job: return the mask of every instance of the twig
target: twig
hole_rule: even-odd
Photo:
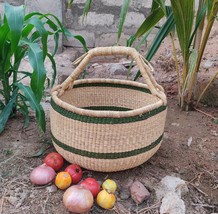
[[[159,201],[149,207],[146,207],[138,211],[139,214],[141,214],[145,212],[146,211],[150,211],[151,210],[159,207],[161,203],[161,201]]]
[[[4,202],[5,196],[7,191],[5,190],[1,200],[0,210],[0,214],[2,214]]]
[[[208,197],[208,194],[204,192],[193,184],[191,183],[189,184],[192,186],[199,192],[205,196]]]
[[[209,82],[204,89],[200,95],[197,101],[197,105],[198,105],[201,99],[205,93],[207,89],[208,89],[211,84],[215,79],[218,74],[218,70],[212,78],[211,78]]]
[[[46,213],[45,210],[46,204],[49,198],[49,194],[48,193],[45,201],[43,205],[42,204],[42,208],[43,214]]]
[[[202,204],[198,204],[192,203],[193,206],[199,206],[208,208],[212,208],[212,209],[216,207],[216,205]]]
[[[195,110],[213,119],[217,119],[215,117],[203,111],[198,109],[195,107],[193,107]]]

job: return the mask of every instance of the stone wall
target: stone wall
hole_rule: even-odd
[[[71,9],[67,9],[65,3],[64,8],[63,18],[65,26],[74,34],[82,34],[86,40],[88,47],[114,45],[117,40],[117,35],[119,19],[122,4],[122,0],[103,0],[93,1],[91,7],[90,11],[85,19],[83,16],[83,10],[86,0],[74,0],[74,4],[72,5]],[[131,34],[135,33],[137,28],[141,25],[148,13],[150,9],[151,4],[152,0],[132,0],[130,6],[126,19],[123,32],[121,39],[121,44],[125,44],[126,40]],[[64,45],[69,46],[80,46],[79,43],[72,39],[68,41],[64,41]]]
[[[86,18],[85,19],[83,15],[83,11],[86,0],[75,0],[71,8],[67,10],[67,2],[70,0],[6,0],[10,3],[17,5],[22,4],[26,4],[26,8],[27,12],[36,11],[40,11],[44,13],[52,13],[58,17],[63,23],[74,35],[81,34],[85,38],[88,47],[107,46],[116,44],[117,40],[117,33],[118,29],[119,17],[123,0],[100,0],[92,1],[91,9]],[[128,11],[122,34],[121,39],[119,44],[125,45],[127,39],[131,34],[135,33],[138,28],[142,23],[149,12],[153,0],[131,0],[129,11]],[[63,44],[64,46],[81,47],[80,43],[72,38],[68,40],[64,39]],[[4,11],[3,10],[3,4],[4,0],[0,0],[0,12]],[[166,0],[167,4],[169,4],[170,0]],[[62,47],[62,41],[59,46]],[[194,0],[197,2],[199,0]]]

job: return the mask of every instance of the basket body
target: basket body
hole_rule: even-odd
[[[51,122],[51,130],[53,142],[56,149],[67,161],[77,164],[85,168],[96,171],[108,172],[124,170],[138,166],[146,161],[155,154],[161,144],[165,124],[167,108],[165,104],[159,105],[156,109],[155,105],[160,99],[152,94],[145,84],[130,81],[120,80],[100,80],[89,81],[91,80],[78,80],[74,82],[74,87],[62,94],[59,98],[61,103],[52,98],[50,114]],[[135,113],[131,114],[133,110],[141,109],[147,105],[153,106],[150,110],[139,114]],[[62,102],[75,107],[84,110],[80,113],[74,112],[62,105]],[[116,117],[111,116],[110,112],[116,113]],[[106,114],[107,116],[102,117],[102,112]],[[129,116],[122,115],[129,112]]]

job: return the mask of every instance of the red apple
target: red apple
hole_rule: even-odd
[[[72,164],[68,166],[65,170],[67,172],[71,175],[72,180],[72,184],[77,184],[82,178],[83,173],[82,170],[79,165],[75,164]]]
[[[80,185],[86,188],[91,191],[91,192],[93,196],[94,197],[98,196],[97,195],[100,191],[100,186],[98,182],[93,178],[88,178],[86,179],[80,183]]]

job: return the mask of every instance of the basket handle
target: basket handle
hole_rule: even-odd
[[[131,56],[134,61],[135,59],[136,64],[137,64],[143,78],[144,78],[145,82],[150,90],[152,94],[158,97],[162,100],[165,105],[166,103],[166,97],[164,93],[164,89],[156,82],[151,72],[153,69],[149,62],[145,61],[147,60],[141,56],[134,48],[128,47],[116,46],[112,46],[114,47],[98,47],[90,50],[75,61],[74,64],[79,64],[67,79],[60,85],[54,88],[59,91],[59,96],[61,96],[64,92],[64,91],[72,88],[74,82],[78,77],[84,70],[86,66],[93,57],[98,56],[122,55],[124,55]]]

